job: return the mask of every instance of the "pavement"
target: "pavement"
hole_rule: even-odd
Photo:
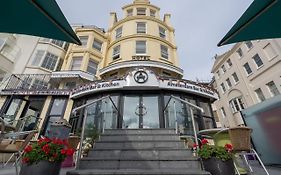
[[[3,168],[3,166],[0,170],[0,175],[16,175],[15,170],[15,168],[10,165],[7,165],[9,166]],[[270,175],[281,175],[281,166],[279,167],[268,166],[266,167]],[[266,174],[260,166],[254,166],[253,169],[254,169],[254,173],[249,174],[251,175],[266,175]],[[75,169],[73,168],[62,168],[60,174],[61,175],[66,175],[66,172]]]

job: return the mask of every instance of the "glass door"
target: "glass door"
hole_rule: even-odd
[[[160,128],[159,115],[158,96],[125,96],[124,99],[123,117],[122,128],[133,128],[131,129],[138,128]]]

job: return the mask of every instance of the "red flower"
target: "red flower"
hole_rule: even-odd
[[[32,151],[32,146],[30,145],[28,145],[24,150],[25,153],[27,153],[31,151]]]
[[[195,142],[193,145],[193,148],[197,148],[199,145],[198,146]]]
[[[29,158],[28,157],[24,157],[22,160],[23,163],[28,163],[29,162]]]
[[[232,144],[225,144],[225,149],[229,152],[230,152],[234,149],[233,148]]]
[[[46,154],[49,154],[50,150],[50,148],[48,144],[47,144],[43,146],[42,149]]]
[[[63,149],[61,150],[61,154],[64,154],[62,155],[67,154],[67,150]]]
[[[202,139],[201,143],[204,145],[208,143],[208,140],[204,138],[205,139]]]
[[[71,148],[66,150],[66,155],[71,156],[74,154],[75,150]]]

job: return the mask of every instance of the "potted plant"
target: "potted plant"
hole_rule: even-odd
[[[60,170],[61,166],[61,162],[64,161],[67,156],[72,156],[75,150],[67,148],[68,144],[66,140],[43,138],[44,139],[39,139],[37,142],[27,146],[24,150],[24,154],[22,160],[23,163],[21,168],[20,175],[51,175],[49,174],[55,175],[59,175]]]
[[[233,156],[233,148],[231,144],[226,144],[224,147],[212,145],[209,145],[207,140],[206,139],[202,139],[200,148],[198,151],[198,155],[201,157],[203,164],[205,170],[210,172],[213,175],[235,175],[235,170],[232,158]],[[194,148],[197,149],[199,145],[194,145]]]

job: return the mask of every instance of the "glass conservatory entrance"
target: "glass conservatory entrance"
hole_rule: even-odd
[[[160,128],[159,115],[159,111],[158,96],[146,96],[141,95],[137,96],[124,96],[123,114],[122,127],[123,128],[133,129],[138,128]]]

